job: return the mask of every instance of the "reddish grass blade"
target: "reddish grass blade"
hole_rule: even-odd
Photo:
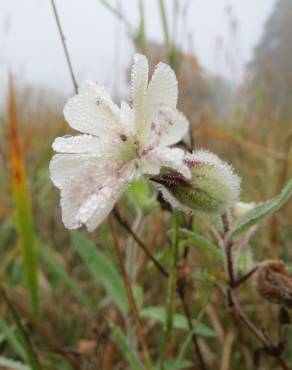
[[[10,79],[8,90],[8,99],[7,110],[9,137],[9,153],[11,177],[11,189],[14,202],[15,212],[15,218],[22,255],[22,262],[25,280],[31,296],[31,302],[33,311],[36,316],[39,316],[38,276],[37,271],[37,254],[34,230],[30,196],[27,181],[23,157],[20,144],[17,123],[15,100],[12,79]]]

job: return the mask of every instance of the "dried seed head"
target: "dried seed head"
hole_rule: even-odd
[[[257,291],[261,297],[271,303],[278,304],[284,306],[288,308],[292,308],[292,277],[287,270],[284,263],[278,260],[269,260],[271,261],[266,261],[260,264],[255,277],[256,281],[256,287]]]
[[[150,179],[160,185],[158,186],[166,200],[174,207],[180,209],[185,212],[190,213],[194,211],[200,211],[210,213],[219,213],[224,212],[227,208],[231,206],[238,200],[240,191],[240,179],[233,171],[232,167],[228,165],[215,155],[206,151],[201,150],[185,155],[184,162],[188,167],[191,173],[191,178],[187,179],[181,174],[168,168],[164,168],[159,175]]]

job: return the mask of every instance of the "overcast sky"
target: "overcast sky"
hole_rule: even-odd
[[[201,64],[209,71],[222,74],[226,77],[238,82],[244,73],[244,66],[251,58],[253,49],[261,37],[264,23],[272,10],[275,0],[188,0],[189,5],[185,20],[178,25],[178,37],[182,42],[184,49],[195,53]],[[0,0],[0,88],[3,88],[8,69],[20,80],[31,84],[44,85],[71,94],[72,85],[70,80],[51,7],[50,0]],[[125,69],[134,51],[133,46],[126,34],[123,25],[97,0],[56,0],[57,6],[78,81],[82,85],[86,79],[95,80],[107,85],[112,89],[122,89],[125,85]],[[144,0],[146,17],[146,29],[147,37],[158,41],[163,39],[159,13],[158,0]],[[115,6],[120,5],[125,16],[134,27],[139,23],[138,0],[107,0]],[[230,31],[227,9],[229,5],[232,17],[236,19],[238,25],[237,32]],[[172,23],[172,12],[174,1],[166,0],[171,25]],[[182,8],[186,0],[177,0]]]

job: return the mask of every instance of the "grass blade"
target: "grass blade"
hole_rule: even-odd
[[[112,322],[110,322],[109,325],[113,336],[118,346],[124,357],[128,362],[133,370],[144,370],[144,366],[141,363],[137,355],[129,345],[125,336],[120,327],[119,327]]]
[[[49,252],[46,247],[42,246],[40,249],[40,256],[41,258],[55,276],[62,281],[63,285],[68,287],[68,288],[81,304],[85,305],[91,309],[93,308],[93,304],[82,290],[78,285],[76,281],[71,277],[63,266],[57,260],[50,256]]]
[[[154,320],[164,325],[166,318],[165,307],[149,306],[140,311],[140,315],[142,318]],[[197,335],[204,337],[216,337],[215,331],[208,326],[203,323],[193,319],[194,331]],[[187,320],[185,316],[180,314],[174,314],[173,319],[173,327],[176,329],[185,330],[189,330],[188,324]]]
[[[23,349],[21,344],[16,336],[15,331],[13,327],[9,326],[3,318],[0,318],[0,330],[1,332],[4,336],[7,341],[10,345],[14,352],[19,356],[25,361],[27,361],[26,353]]]
[[[3,368],[11,369],[16,370],[31,370],[28,366],[18,361],[17,361],[4,357],[1,356],[0,359],[0,367]]]
[[[24,161],[20,145],[19,136],[17,125],[16,110],[14,93],[13,89],[12,80],[10,81],[8,92],[8,103],[7,110],[9,134],[10,156],[11,180],[12,193],[13,197],[16,217],[16,224],[21,247],[23,270],[27,286],[30,292],[32,308],[36,316],[39,317],[39,303],[38,284],[37,261],[37,252],[36,247],[30,196],[27,183]]]
[[[128,307],[126,291],[122,282],[123,281],[115,266],[109,258],[105,254],[98,250],[94,243],[89,240],[80,233],[76,231],[71,232],[71,236],[74,246],[83,259],[87,265],[92,275],[98,283],[102,285],[124,315],[128,314]]]
[[[13,343],[14,348],[21,352],[30,366],[32,370],[42,370],[42,369],[37,356],[33,348],[31,343],[30,338],[23,327],[17,312],[14,308],[4,289],[0,287],[0,290],[3,300],[6,304],[8,309],[12,316],[14,325],[15,325],[17,338],[19,338],[19,341],[13,338],[13,341],[11,341],[12,337],[11,335],[7,338],[10,338],[11,344]],[[15,346],[17,342],[17,348]],[[20,346],[23,348],[20,350]],[[12,331],[13,336],[14,338],[14,334]],[[5,321],[4,326],[5,328]],[[3,321],[2,324],[3,327]]]

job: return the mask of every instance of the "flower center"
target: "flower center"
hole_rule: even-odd
[[[136,157],[137,157],[139,149],[139,144],[135,137],[129,136],[122,134],[121,133],[120,138],[123,143],[121,153],[121,159],[128,161],[133,159]]]

